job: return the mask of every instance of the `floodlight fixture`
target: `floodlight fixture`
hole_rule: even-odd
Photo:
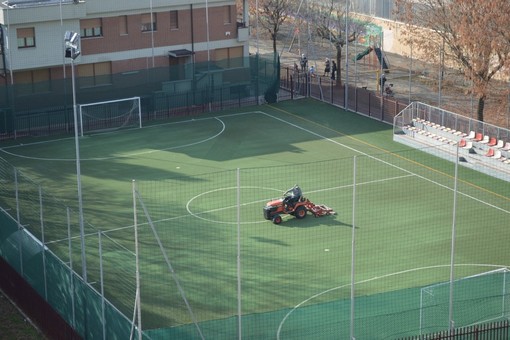
[[[76,45],[79,38],[79,34],[75,32],[71,31],[66,31],[65,34],[64,39],[67,45],[67,43],[68,43],[72,45]]]
[[[65,51],[65,58],[69,58],[73,60],[75,60],[81,53],[79,49],[78,48],[78,44],[80,36],[78,33],[71,31],[66,31],[64,36],[65,46],[66,46]]]
[[[73,60],[74,60],[81,54],[80,50],[77,49],[72,47],[67,47],[65,50],[65,56],[66,58],[70,58]]]

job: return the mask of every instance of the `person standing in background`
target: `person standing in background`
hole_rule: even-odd
[[[325,63],[325,67],[323,76],[329,76],[330,74],[330,62],[329,58],[326,58]]]
[[[331,79],[334,80],[336,79],[337,66],[335,61],[332,61],[331,74]]]
[[[305,72],[307,71],[307,65],[308,61],[306,55],[304,54],[302,54],[300,62],[301,68],[302,71]]]

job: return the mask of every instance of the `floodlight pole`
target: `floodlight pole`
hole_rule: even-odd
[[[346,55],[345,60],[346,58],[345,70],[344,95],[345,105],[345,109],[348,110],[348,100],[349,70],[349,55],[348,57],[349,49],[349,24],[348,16],[349,14],[349,0],[346,0],[345,3],[345,51]]]
[[[82,275],[84,282],[87,282],[86,254],[85,253],[85,241],[84,226],[83,209],[82,194],[81,177],[80,158],[79,137],[77,113],[75,77],[75,70],[74,59],[81,53],[77,47],[77,42],[80,36],[76,33],[67,31],[65,35],[66,53],[65,57],[71,58],[72,97],[73,99],[73,111],[74,121],[75,141],[76,163],[77,186],[78,196],[78,204],[79,222],[81,246]],[[67,49],[69,49],[69,55],[67,55]],[[68,39],[72,36],[71,40]]]
[[[74,59],[71,59],[72,79],[73,110],[74,120],[75,139],[76,157],[77,188],[78,192],[78,199],[79,221],[80,232],[82,260],[82,272],[83,280],[87,282],[86,255],[85,254],[85,242],[84,227],[83,208],[82,195],[81,176],[79,138],[77,112],[76,98],[75,79],[75,74]]]

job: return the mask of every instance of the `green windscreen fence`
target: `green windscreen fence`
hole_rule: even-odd
[[[141,97],[142,115],[144,120],[156,119],[178,114],[202,112],[258,103],[259,98],[263,98],[269,89],[274,92],[274,85],[279,79],[279,61],[271,55],[251,55],[253,56],[208,62],[194,63],[157,68],[135,70],[128,72],[90,77],[76,76],[76,105],[118,100],[124,98]],[[48,81],[34,84],[17,84],[0,86],[0,134],[35,135],[68,132],[73,132],[72,78]]]

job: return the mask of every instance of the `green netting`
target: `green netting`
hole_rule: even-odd
[[[136,319],[136,265],[134,215],[139,239],[141,322],[145,339],[195,338],[224,339],[242,337],[248,339],[344,339],[353,334],[358,339],[389,339],[420,334],[420,289],[449,279],[451,272],[452,225],[456,226],[455,279],[459,279],[508,264],[507,241],[503,236],[509,215],[508,184],[467,168],[455,169],[455,164],[437,156],[442,148],[414,150],[391,144],[385,133],[387,128],[366,120],[362,129],[356,117],[329,107],[302,101],[213,116],[178,119],[170,124],[81,138],[83,194],[86,220],[84,234],[87,284],[83,283],[81,236],[76,209],[76,183],[73,139],[10,147],[10,160],[19,164],[20,172],[2,165],[1,203],[12,218],[4,218],[7,228],[0,230],[2,255],[86,338],[128,338]],[[263,208],[268,201],[280,198],[284,191],[298,183],[309,200],[332,207],[338,214],[316,218],[310,214],[303,220],[285,214],[280,225],[264,219]],[[455,322],[466,308],[480,317],[501,299],[487,289],[484,295],[477,295],[475,284],[464,289],[459,284],[454,295]],[[69,211],[26,176],[33,173],[73,206]],[[16,222],[18,206],[23,217],[20,231]],[[380,135],[369,143],[363,139],[368,135]],[[133,201],[133,177],[137,195]],[[478,308],[465,307],[474,302]]]
[[[77,222],[77,214],[65,207],[64,203],[43,192],[38,185],[2,160],[1,167],[3,185],[0,187],[2,208],[6,209],[0,216],[0,255],[80,334],[88,338],[103,338],[103,331],[106,338],[117,339],[126,339],[130,337],[131,323],[127,317],[133,311],[134,297],[133,287],[134,281],[134,264],[128,260],[134,256],[132,252],[119,245],[119,239],[112,242],[109,238],[104,241],[104,269],[107,274],[104,285],[111,285],[113,280],[125,279],[128,285],[119,290],[110,291],[103,299],[99,293],[101,289],[99,267],[93,266],[90,271],[91,280],[86,286],[77,272],[82,272],[81,251],[81,244]],[[90,259],[99,256],[98,246],[85,250]],[[21,222],[21,229],[11,215],[17,216],[18,208]],[[97,243],[97,238],[88,241]],[[38,237],[45,241],[45,247]],[[128,294],[130,285],[132,294]]]
[[[10,217],[1,212],[0,216],[0,220],[2,227],[0,230],[0,253],[3,258],[15,269],[20,272],[21,268],[20,245],[18,240],[18,236],[19,232],[18,230],[17,223]]]
[[[267,89],[275,84],[278,79],[279,63],[271,56],[254,55],[247,57],[215,61],[138,70],[96,77],[76,77],[76,104],[95,103],[133,97],[141,97],[142,114],[144,121],[162,116],[185,113],[205,105],[218,109],[236,106],[241,102],[258,103],[257,98],[264,95]],[[0,133],[35,134],[43,134],[73,131],[73,107],[71,78],[33,84],[20,84],[0,86],[0,91],[10,91],[14,94],[9,97],[0,97]]]
[[[510,305],[510,278],[508,270],[504,268],[460,279],[454,281],[453,309],[455,313],[453,319],[456,327],[462,327],[485,322],[504,320],[509,317]],[[437,332],[449,328],[450,296],[450,282],[445,282],[421,288],[420,328],[423,333]]]

